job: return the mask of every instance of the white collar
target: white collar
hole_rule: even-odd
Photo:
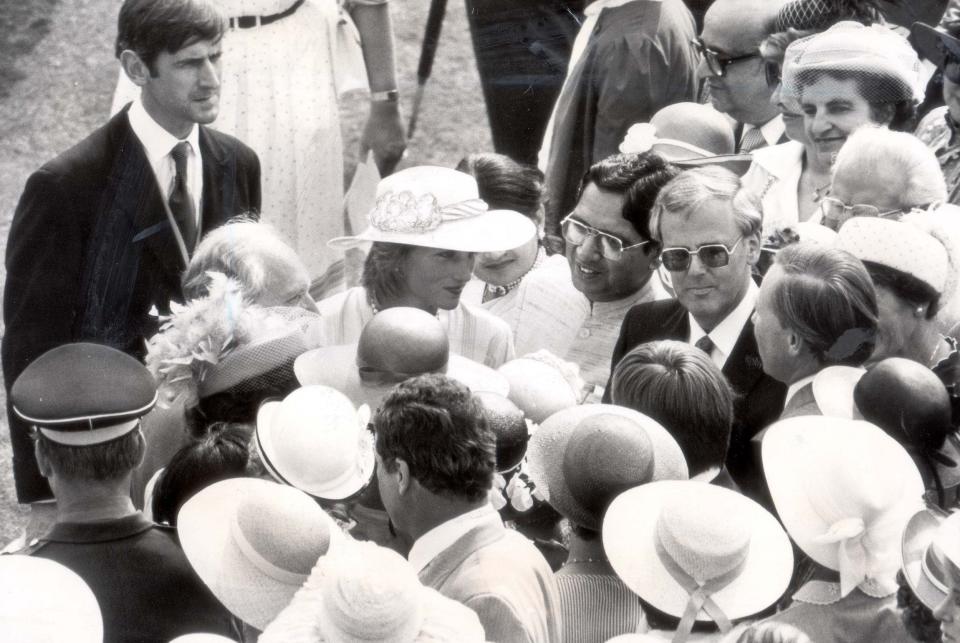
[[[779,114],[762,125],[758,126],[751,124],[745,124],[740,137],[742,142],[747,133],[753,129],[758,129],[768,146],[778,145],[785,132],[785,127],[782,119],[782,115]]]
[[[789,403],[794,396],[803,388],[814,381],[816,374],[817,373],[804,377],[789,385],[785,401],[785,405]]]
[[[721,472],[722,468],[719,466],[714,466],[700,473],[690,477],[689,480],[707,483],[713,482]]]
[[[796,173],[802,170],[804,147],[801,143],[794,141],[789,141],[784,143],[759,148],[751,152],[754,162],[772,175],[782,180],[792,172]]]
[[[167,131],[152,118],[145,109],[140,98],[134,100],[128,111],[130,125],[136,135],[143,145],[150,164],[155,166],[170,153],[174,146],[182,140],[186,140],[191,146],[195,154],[199,155],[199,129],[197,125],[193,125],[190,132],[185,139],[179,139]]]
[[[695,344],[699,339],[708,334],[715,347],[721,353],[724,362],[729,357],[754,309],[757,296],[759,289],[749,276],[749,282],[747,290],[740,302],[713,330],[708,333],[701,327],[692,314],[688,313],[688,317],[690,328],[690,343]]]
[[[420,536],[413,545],[408,556],[409,561],[417,573],[424,569],[431,561],[474,528],[488,523],[503,526],[499,515],[488,502],[483,506],[455,517],[437,526]]]

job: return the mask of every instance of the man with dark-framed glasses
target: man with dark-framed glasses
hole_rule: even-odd
[[[701,57],[698,74],[706,86],[711,102],[715,108],[737,121],[737,151],[742,152],[786,142],[783,123],[776,106],[770,100],[772,91],[766,81],[764,62],[759,53],[759,44],[768,34],[778,5],[767,0],[717,0],[705,14],[703,31],[694,44]]]
[[[724,169],[710,166],[684,172],[665,186],[657,197],[650,220],[651,236],[660,246],[659,260],[675,291],[675,299],[651,302],[634,306],[625,317],[612,359],[612,368],[635,346],[649,341],[669,339],[684,341],[705,351],[720,368],[737,395],[735,419],[726,466],[737,483],[749,496],[762,499],[762,472],[755,467],[750,455],[750,438],[778,417],[783,407],[786,387],[764,373],[750,319],[754,310],[758,289],[751,276],[752,267],[759,258],[761,215],[755,197],[744,189],[739,177]]]
[[[628,309],[639,303],[668,297],[656,273],[657,243],[652,239],[648,225],[652,204],[660,188],[679,173],[679,169],[654,154],[622,154],[609,157],[593,165],[581,181],[576,206],[562,221],[561,227],[565,246],[565,255],[554,255],[520,284],[514,339],[518,355],[545,349],[579,366],[581,374],[598,399],[609,376],[609,356],[618,335],[621,322]]]

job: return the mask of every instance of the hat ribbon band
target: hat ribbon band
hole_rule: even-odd
[[[364,384],[374,386],[388,384],[392,385],[400,383],[417,376],[428,373],[445,373],[447,369],[447,365],[445,362],[442,366],[436,369],[419,373],[406,373],[364,365],[358,366],[358,372],[360,380]]]
[[[733,568],[721,575],[701,583],[689,575],[664,548],[659,538],[655,538],[655,550],[659,559],[673,579],[687,592],[690,597],[679,625],[672,640],[673,643],[687,643],[696,621],[696,617],[702,609],[712,618],[722,633],[727,634],[732,628],[732,623],[722,610],[712,599],[711,595],[723,589],[739,577],[746,565],[747,556],[743,556],[742,560]]]
[[[303,574],[285,570],[275,565],[259,554],[245,536],[235,514],[232,519],[231,530],[232,539],[244,557],[255,567],[264,574],[273,579],[285,584],[299,587],[309,578],[309,574]]]
[[[949,594],[950,590],[946,582],[946,576],[945,569],[948,562],[935,542],[929,545],[924,556],[921,560],[921,569],[923,574],[927,579],[936,589],[945,594]]]

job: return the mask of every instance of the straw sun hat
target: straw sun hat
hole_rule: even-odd
[[[274,622],[269,625],[259,640],[264,643],[480,643],[485,640],[483,629],[476,614],[468,608],[421,584],[409,563],[400,554],[369,542],[351,541],[319,561],[310,578]]]
[[[296,592],[308,578],[318,559],[346,539],[337,524],[308,495],[294,488],[259,479],[237,478],[216,483],[202,490],[185,503],[178,516],[178,533],[184,552],[195,571],[220,602],[245,623],[261,630],[290,602]]]
[[[695,621],[715,621],[723,633],[730,630],[731,621],[758,613],[776,601],[788,586],[793,570],[793,556],[789,540],[774,516],[753,501],[733,491],[696,481],[659,481],[633,488],[619,495],[609,507],[603,522],[602,536],[604,548],[616,573],[630,589],[658,610],[681,619],[677,632],[689,633]]]
[[[443,167],[419,166],[401,170],[381,180],[376,189],[376,203],[368,215],[369,227],[360,234],[332,239],[328,244],[332,248],[348,249],[369,242],[385,242],[468,252],[498,252],[520,247],[537,234],[536,225],[522,214],[507,210],[488,210],[487,204],[479,198],[478,186],[474,178],[468,174]]]
[[[945,515],[938,510],[924,509],[915,514],[908,522],[902,537],[902,570],[909,586],[920,601],[931,610],[936,609],[949,595],[951,585],[955,585],[960,577],[960,513]]]
[[[375,463],[373,437],[367,429],[370,413],[366,406],[358,411],[344,394],[330,387],[315,385],[302,387],[292,392],[283,400],[264,403],[258,412],[254,443],[266,470],[278,481],[290,485],[322,500],[341,500],[356,494],[368,484],[373,474]]]

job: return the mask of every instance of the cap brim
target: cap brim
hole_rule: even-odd
[[[444,249],[465,252],[501,252],[519,247],[531,240],[537,233],[537,227],[531,220],[516,212],[499,210],[491,210],[478,215],[452,221],[446,221],[433,230],[421,233],[388,232],[369,227],[358,235],[334,238],[327,243],[330,248],[348,249],[372,242],[382,242]]]
[[[921,57],[926,59],[938,67],[942,69],[948,54],[960,60],[960,40],[927,24],[916,22],[911,28],[908,40]]]
[[[562,474],[563,455],[572,433],[583,419],[607,413],[621,416],[637,422],[646,432],[651,441],[654,451],[654,472],[652,480],[686,480],[689,476],[685,458],[676,440],[658,423],[647,416],[628,408],[605,404],[593,404],[572,407],[558,412],[546,419],[532,436],[527,449],[528,473],[549,502],[556,495],[572,502],[572,496]]]
[[[712,498],[722,497],[722,501],[741,503],[736,519],[747,523],[751,537],[749,551],[743,570],[735,580],[718,592],[711,594],[711,598],[729,619],[734,620],[758,613],[776,601],[787,588],[793,571],[793,556],[789,539],[774,517],[755,502],[737,493],[715,485],[685,481],[659,481],[633,488],[619,495],[611,504],[604,519],[602,537],[604,549],[616,573],[631,590],[659,610],[676,617],[682,616],[690,599],[689,594],[676,582],[655,551],[655,535],[661,508],[668,499],[689,495],[691,502],[710,503]],[[705,611],[701,610],[695,618],[699,621],[714,621]]]
[[[923,569],[923,560],[941,522],[944,516],[930,509],[925,509],[915,514],[909,521],[904,529],[901,548],[903,560],[902,569],[905,579],[916,597],[927,607],[932,610],[941,604],[948,594],[933,584]]]
[[[708,157],[679,160],[671,162],[684,169],[690,169],[698,167],[711,166],[718,166],[728,170],[741,177],[746,174],[753,160],[751,154],[732,154],[728,155],[720,155]]]
[[[288,605],[302,584],[288,584],[266,574],[244,556],[233,540],[230,531],[238,505],[249,494],[256,493],[261,485],[270,485],[276,483],[250,478],[238,478],[215,483],[185,502],[178,515],[178,533],[182,548],[191,565],[218,600],[239,619],[262,631]],[[328,521],[332,547],[340,532],[340,528],[326,513],[319,510]]]

